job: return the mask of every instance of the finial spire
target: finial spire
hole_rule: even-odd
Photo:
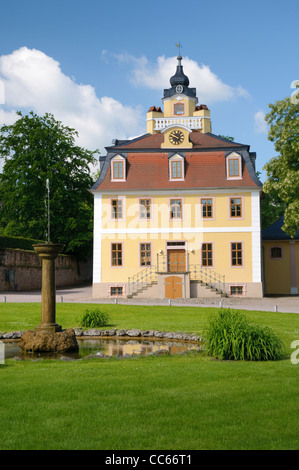
[[[183,47],[179,41],[177,44],[176,42],[176,46],[179,50],[179,56],[181,56],[181,48]]]

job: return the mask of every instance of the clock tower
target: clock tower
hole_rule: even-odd
[[[210,112],[206,105],[197,106],[198,100],[196,94],[196,88],[189,88],[189,78],[183,73],[182,58],[179,54],[177,58],[178,62],[176,72],[170,79],[170,88],[164,90],[164,96],[162,100],[164,107],[164,114],[160,107],[151,107],[147,114],[147,132],[150,134],[162,133],[165,139],[161,144],[161,148],[192,148],[193,145],[189,138],[191,131],[197,131],[202,133],[211,132]]]

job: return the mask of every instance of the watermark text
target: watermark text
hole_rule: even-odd
[[[4,364],[5,362],[5,345],[1,340],[0,342],[0,364]]]
[[[295,365],[297,365],[299,362],[299,340],[294,340],[291,344],[291,348],[296,350],[291,354],[291,363]],[[295,349],[296,348],[298,349]]]

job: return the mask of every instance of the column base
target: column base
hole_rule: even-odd
[[[41,324],[35,328],[35,331],[43,331],[41,330],[48,331],[52,331],[53,333],[60,332],[62,331],[62,327],[56,323],[52,323],[50,324]]]

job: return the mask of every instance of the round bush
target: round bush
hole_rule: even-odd
[[[207,343],[207,353],[215,358],[223,360],[245,360],[254,361],[277,360],[282,358],[284,354],[284,347],[281,341],[270,328],[252,324],[248,320],[245,315],[230,309],[220,309],[218,314],[209,319],[209,327],[206,335]]]

